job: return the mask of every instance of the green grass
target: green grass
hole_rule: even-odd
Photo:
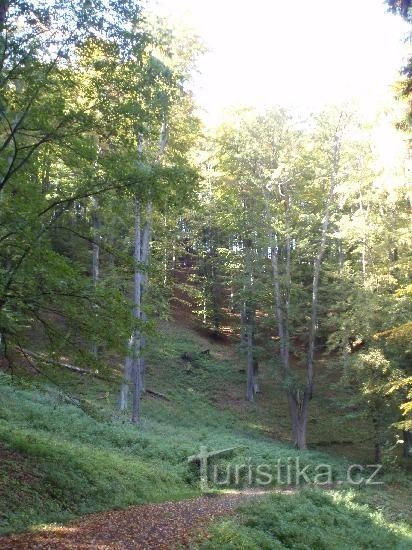
[[[2,533],[24,530],[42,523],[65,520],[88,512],[139,503],[188,497],[199,493],[197,468],[187,463],[187,457],[198,452],[200,444],[212,449],[241,446],[233,460],[241,465],[250,455],[254,463],[267,462],[298,455],[290,446],[275,443],[252,433],[248,434],[230,427],[230,417],[210,407],[204,402],[200,405],[194,396],[171,403],[149,401],[145,409],[145,418],[139,430],[117,416],[104,420],[92,417],[78,406],[67,404],[55,390],[24,389],[14,385],[8,376],[0,374],[0,432],[1,450],[7,459],[2,460],[0,513]],[[306,452],[299,455],[304,465],[326,460],[325,456],[315,452]],[[342,465],[335,460],[334,472],[337,476]]]
[[[61,522],[93,511],[122,507],[132,504],[185,498],[199,494],[199,467],[187,462],[187,457],[197,453],[202,445],[212,450],[236,446],[234,455],[215,461],[221,473],[230,464],[248,464],[255,471],[257,464],[272,464],[298,458],[302,467],[308,465],[312,474],[319,463],[331,464],[333,480],[344,479],[347,463],[345,459],[316,450],[297,452],[290,444],[272,439],[269,427],[281,425],[284,430],[288,429],[285,410],[276,390],[272,396],[270,389],[270,371],[262,371],[263,391],[257,404],[248,404],[243,400],[244,378],[242,361],[232,347],[210,342],[194,332],[171,324],[164,324],[157,339],[149,343],[147,388],[166,394],[168,401],[145,395],[143,402],[142,424],[137,428],[129,424],[127,416],[116,413],[116,403],[121,377],[119,360],[110,358],[110,375],[104,380],[83,376],[50,366],[45,367],[44,375],[11,377],[0,373],[0,533],[10,533],[35,528],[44,523]],[[394,487],[400,493],[392,497],[390,492],[380,493],[365,505],[371,508],[393,509],[395,502],[407,502],[410,483],[404,481],[402,486]],[[407,513],[401,506],[398,515],[390,520],[401,521]],[[242,471],[239,486],[245,483],[248,471]],[[191,361],[182,360],[183,353],[190,354]],[[200,353],[207,348],[210,354]]]
[[[266,501],[243,506],[237,517],[217,523],[211,530],[209,539],[198,545],[199,549],[224,549],[243,550],[292,548],[298,550],[327,550],[336,549],[340,550],[365,549],[406,549],[412,546],[412,530],[405,524],[393,524],[387,521],[383,515],[357,500],[357,493],[352,491],[324,492],[314,489],[308,489],[296,494],[275,494]]]

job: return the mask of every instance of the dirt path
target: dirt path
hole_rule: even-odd
[[[69,549],[78,550],[89,549],[110,549],[169,550],[179,545],[187,547],[195,532],[214,519],[231,513],[238,505],[246,500],[266,496],[267,492],[257,492],[248,491],[216,496],[205,496],[182,501],[133,506],[126,509],[92,514],[83,519],[61,526],[51,525],[35,533],[8,536],[0,538],[0,550]]]

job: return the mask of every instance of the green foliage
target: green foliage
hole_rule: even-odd
[[[202,354],[206,342],[194,333],[170,326],[158,336],[151,336],[147,386],[165,394],[169,401],[148,396],[144,398],[142,424],[137,431],[122,414],[115,412],[119,376],[107,377],[107,381],[79,375],[50,365],[43,366],[45,376],[14,378],[0,374],[0,451],[5,461],[1,497],[2,532],[7,532],[29,528],[44,522],[60,521],[92,511],[136,503],[188,497],[199,492],[199,472],[187,463],[187,457],[197,453],[203,444],[212,450],[234,446],[238,449],[232,458],[235,465],[248,462],[252,464],[282,462],[299,457],[301,466],[309,465],[312,472],[318,463],[330,462],[334,479],[344,476],[346,462],[315,451],[299,453],[289,445],[276,442],[262,435],[251,425],[248,416],[238,415],[232,410],[215,405],[213,399],[221,386],[236,383],[237,363],[230,358],[218,358],[219,347],[208,356]],[[224,471],[228,460],[222,459],[212,463]],[[180,358],[185,351],[192,357],[191,366]],[[244,484],[247,473],[243,472],[239,484]]]
[[[295,473],[294,459],[299,458],[301,468],[308,465],[311,473],[319,463],[331,464],[333,479],[346,479],[347,460],[318,451],[297,452],[292,446],[268,437],[275,417],[277,430],[283,428],[286,435],[289,428],[281,388],[274,392],[272,384],[264,387],[267,411],[253,404],[243,405],[232,396],[233,389],[241,387],[242,375],[239,371],[239,358],[227,347],[208,341],[190,330],[171,324],[163,324],[160,332],[149,337],[146,386],[166,395],[168,401],[148,395],[143,400],[142,423],[137,431],[116,409],[120,371],[112,365],[112,375],[103,380],[79,374],[47,364],[42,367],[45,376],[0,376],[0,454],[2,458],[1,508],[2,532],[25,530],[46,522],[63,521],[88,512],[137,503],[185,498],[199,493],[199,471],[187,463],[187,457],[197,453],[203,444],[212,450],[230,447],[238,449],[230,459],[235,464],[271,464],[292,458],[291,475]],[[337,438],[354,438],[354,446],[359,445],[363,435],[360,424],[352,421],[340,426],[334,398],[329,406],[315,397],[313,415],[312,433],[312,438],[329,441],[331,432]],[[409,486],[405,478],[404,490],[390,507],[394,511],[396,503],[406,502]],[[213,462],[223,474],[229,460],[225,458]],[[242,471],[240,486],[246,482],[247,472]],[[249,528],[239,529],[239,534],[246,537]],[[185,352],[191,357],[190,363],[181,357]],[[210,349],[210,355],[201,354],[207,345]],[[321,388],[328,388],[330,383],[325,381]],[[257,542],[268,536],[259,534]]]
[[[314,548],[326,550],[332,548],[346,549],[355,548],[368,548],[372,549],[389,548],[408,548],[412,540],[412,530],[405,525],[395,525],[386,520],[384,516],[371,508],[358,502],[356,494],[350,491],[326,493],[311,489],[297,494],[277,494],[266,501],[246,505],[241,508],[238,519],[218,523],[212,530],[208,541],[199,544],[197,548],[252,549],[271,549],[284,548],[309,549]]]
[[[178,33],[170,32],[161,23],[151,24],[144,18],[140,4],[134,1],[105,3],[98,0],[91,2],[19,2],[5,4],[1,32],[0,79],[2,121],[0,131],[0,334],[7,347],[0,354],[26,342],[28,330],[41,325],[48,340],[50,353],[71,355],[78,363],[91,363],[90,344],[124,352],[132,325],[129,300],[130,278],[133,262],[130,255],[135,200],[150,201],[160,213],[168,209],[173,216],[189,203],[198,179],[197,171],[187,156],[199,130],[199,122],[193,114],[193,101],[184,88],[198,48],[196,41],[191,37],[191,47],[183,49]],[[91,279],[91,248],[100,248],[100,272],[104,275],[98,282]],[[158,156],[160,127],[167,122],[169,145],[160,164]],[[143,138],[144,152],[138,155],[138,143]],[[97,218],[100,232],[91,227]]]
[[[85,400],[80,400],[80,406],[71,405],[54,390],[20,389],[11,384],[7,376],[1,374],[1,401],[0,418],[1,451],[8,459],[2,471],[2,532],[20,530],[40,523],[62,520],[92,511],[144,502],[186,497],[198,493],[198,475],[187,463],[186,458],[197,452],[203,443],[213,450],[232,445],[242,447],[235,459],[240,464],[251,455],[255,463],[267,462],[298,455],[291,448],[251,435],[236,434],[232,429],[234,417],[214,409],[207,402],[197,406],[198,396],[182,392],[177,385],[173,403],[155,406],[149,403],[145,406],[146,417],[139,432],[121,418],[93,418],[84,406]],[[314,464],[325,459],[324,455],[309,452],[300,457],[303,464]],[[342,470],[339,461],[333,461],[336,475]]]

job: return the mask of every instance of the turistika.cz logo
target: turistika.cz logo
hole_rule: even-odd
[[[382,464],[372,464],[366,465],[352,464],[347,467],[346,474],[342,479],[336,479],[331,465],[327,463],[301,465],[300,457],[288,457],[284,459],[278,459],[271,463],[254,463],[250,457],[242,463],[227,462],[224,466],[212,463],[213,458],[227,455],[233,452],[236,448],[231,448],[209,451],[206,446],[201,446],[199,454],[188,457],[188,463],[198,463],[200,467],[200,486],[202,491],[207,491],[217,487],[262,487],[274,485],[298,486],[302,484],[310,484],[322,486],[343,484],[351,486],[368,485],[382,485],[383,481],[378,481],[377,476],[382,468]]]

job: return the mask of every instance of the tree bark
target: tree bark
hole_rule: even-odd
[[[309,408],[309,404],[311,397],[309,388],[305,388],[302,393],[299,389],[289,388],[288,391],[288,404],[292,427],[292,431],[296,448],[300,450],[307,448],[307,427]]]
[[[277,237],[272,231],[271,238],[271,257],[274,292],[276,317],[277,321],[280,350],[280,355],[282,371],[284,376],[288,375],[289,363],[289,346],[286,337],[287,333],[285,329],[285,322],[284,313],[282,305],[282,298],[281,293],[279,272],[278,247]]]
[[[128,353],[125,361],[123,382],[121,388],[119,402],[120,410],[126,410],[128,405],[129,388],[131,385],[132,393],[132,408],[131,423],[138,424],[140,420],[141,380],[141,334],[140,327],[136,326],[129,340],[128,349]],[[134,244],[134,280],[133,303],[133,317],[138,323],[141,319],[142,279],[141,265],[142,255],[141,218],[141,208],[140,201],[136,198],[135,205]]]
[[[131,375],[132,363],[131,359],[133,351],[133,335],[129,338],[128,349],[128,353],[126,357],[123,374],[123,381],[121,387],[119,398],[119,409],[122,411],[126,411],[128,407],[129,391],[130,393]]]
[[[137,425],[140,421],[141,382],[140,362],[141,346],[141,340],[140,327],[136,327],[133,332],[131,349],[132,353],[126,360],[130,362],[131,368],[132,396],[132,411],[131,422]],[[141,306],[142,284],[141,262],[142,256],[141,223],[140,201],[136,198],[135,207],[134,253],[135,270],[134,273],[134,284],[133,315],[136,321],[141,321]]]
[[[99,207],[98,200],[95,198],[93,198],[92,207],[93,208],[92,215],[92,233],[93,237],[92,252],[92,278],[94,286],[96,287],[99,281],[100,275],[100,220],[98,211]],[[96,342],[91,343],[91,350],[93,354],[97,357],[98,353],[98,347]]]
[[[258,360],[255,356],[253,359],[253,376],[254,392],[255,394],[260,393],[259,376],[259,365]]]
[[[321,238],[318,250],[315,256],[313,267],[312,300],[311,316],[309,329],[308,348],[306,370],[306,389],[309,393],[310,400],[313,394],[314,372],[314,359],[315,341],[317,329],[318,297],[320,277],[322,261],[326,248],[326,243],[330,220],[330,213],[333,197],[335,190],[339,162],[340,150],[340,137],[336,132],[333,156],[333,163],[328,196],[326,201],[323,221],[321,231]]]
[[[246,336],[247,354],[247,373],[246,396],[246,401],[254,401],[258,387],[257,376],[258,372],[257,365],[257,360],[255,354],[255,310],[250,308],[247,314]]]
[[[254,401],[256,384],[255,375],[255,341],[256,319],[256,312],[253,294],[253,281],[254,273],[252,253],[252,240],[248,238],[244,239],[245,259],[244,284],[245,299],[243,306],[243,312],[244,316],[243,321],[245,330],[244,335],[247,353],[247,362],[246,401]]]
[[[134,250],[134,277],[133,314],[134,318],[140,325],[145,319],[145,314],[142,307],[142,299],[146,289],[150,247],[152,215],[152,202],[149,200],[146,206],[146,213],[145,222],[142,230],[141,221],[141,201],[136,197],[135,207]],[[131,422],[136,425],[140,423],[141,399],[144,388],[144,379],[145,363],[142,353],[144,342],[144,337],[141,331],[141,327],[137,326],[134,330],[129,343],[124,369],[124,379],[121,389],[119,403],[122,410],[127,409],[128,391],[130,383],[132,388],[132,407]],[[168,128],[164,121],[161,126],[158,161],[159,163],[168,141]],[[141,157],[143,150],[143,135],[138,136],[138,156]]]

